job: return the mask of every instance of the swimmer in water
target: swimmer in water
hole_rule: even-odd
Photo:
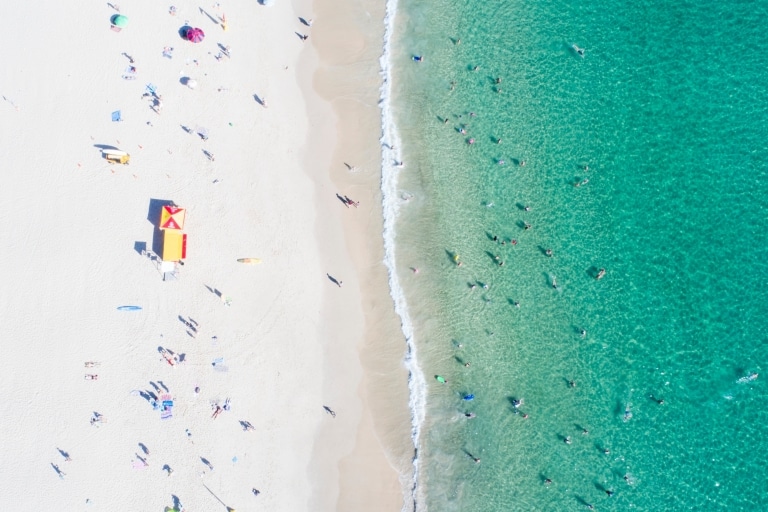
[[[464,413],[464,416],[469,419],[475,418],[476,417],[475,413],[469,412],[468,413]]]
[[[572,441],[571,440],[570,436],[566,436],[564,440],[565,444],[566,444],[570,445]]]

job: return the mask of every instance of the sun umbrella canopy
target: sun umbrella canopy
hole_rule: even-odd
[[[202,29],[198,28],[190,28],[186,33],[186,38],[190,41],[194,43],[198,43],[204,40],[205,35]]]
[[[128,19],[127,17],[123,15],[117,14],[118,15],[114,15],[111,19],[111,23],[115,26],[122,28],[126,27],[128,23]]]
[[[166,229],[181,230],[184,226],[186,212],[184,208],[170,205],[164,205],[161,210],[160,229]]]

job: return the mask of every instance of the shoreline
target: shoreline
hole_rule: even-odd
[[[394,312],[384,260],[381,179],[381,112],[378,105],[381,77],[378,62],[382,51],[384,10],[369,12],[365,7],[378,9],[372,2],[368,5],[320,1],[313,4],[312,57],[304,53],[302,60],[314,64],[313,76],[300,79],[306,97],[316,96],[328,107],[318,106],[308,99],[311,122],[314,132],[322,131],[321,127],[334,132],[335,142],[331,149],[317,139],[307,153],[310,165],[329,162],[328,182],[317,189],[318,208],[340,222],[343,234],[335,233],[326,244],[343,244],[355,270],[355,280],[345,280],[345,286],[359,287],[358,303],[362,305],[363,325],[343,329],[361,341],[344,349],[335,347],[326,348],[325,369],[326,375],[345,375],[351,371],[343,366],[354,358],[359,370],[347,378],[355,381],[353,402],[360,405],[353,409],[357,419],[353,434],[331,429],[338,426],[327,422],[318,429],[315,457],[329,457],[329,445],[338,454],[340,445],[351,450],[338,458],[338,499],[335,510],[408,510],[406,495],[411,491],[409,473],[413,447],[409,440],[409,423],[407,377],[403,364],[405,353],[399,321]],[[334,322],[330,317],[327,337],[340,334],[332,325],[342,325],[348,320],[346,307]],[[345,208],[336,197],[336,193],[349,196],[361,203],[359,208]],[[330,476],[323,476],[316,488],[316,495],[330,494],[327,482]],[[339,383],[329,384],[326,378],[325,392],[332,396],[346,393],[338,391]],[[389,381],[382,386],[379,380],[383,377]],[[318,463],[316,472],[323,474]]]

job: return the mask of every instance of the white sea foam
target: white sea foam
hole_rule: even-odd
[[[407,344],[407,353],[405,364],[409,372],[409,406],[411,411],[412,439],[414,447],[412,479],[402,482],[405,494],[404,499],[403,512],[419,510],[418,490],[419,476],[419,459],[418,455],[421,429],[425,417],[426,387],[425,377],[419,366],[411,321],[408,312],[405,296],[399,281],[397,270],[395,241],[396,237],[396,222],[402,201],[397,192],[399,171],[401,167],[401,143],[395,122],[392,104],[392,71],[391,50],[398,4],[398,0],[388,0],[386,6],[383,54],[380,59],[382,82],[380,93],[380,103],[382,115],[382,173],[381,184],[384,222],[383,231],[385,255],[384,260],[388,270],[390,292],[394,302],[396,313],[400,316],[402,330]]]

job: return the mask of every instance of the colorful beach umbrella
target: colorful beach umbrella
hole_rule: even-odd
[[[166,229],[181,230],[184,226],[186,212],[184,208],[170,205],[164,205],[161,210],[160,229]]]
[[[124,28],[126,27],[128,23],[128,19],[126,16],[119,14],[112,16],[111,21],[112,25],[113,25],[120,28]]]
[[[198,43],[203,41],[205,35],[202,29],[198,28],[190,28],[186,33],[186,39],[194,43]]]

